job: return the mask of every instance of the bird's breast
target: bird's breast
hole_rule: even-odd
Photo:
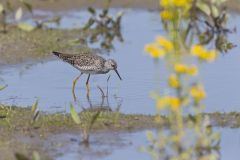
[[[83,73],[88,74],[104,74],[109,72],[109,70],[107,70],[101,67],[91,66],[82,66],[78,65],[75,67]]]

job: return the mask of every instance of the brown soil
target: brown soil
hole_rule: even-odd
[[[76,9],[86,8],[90,6],[92,7],[96,7],[101,8],[106,7],[107,3],[108,0],[31,0],[27,0],[32,4],[33,8],[38,9],[45,10],[58,11]],[[159,9],[159,1],[157,0],[112,0],[111,5],[111,7],[120,8],[130,8],[143,9],[147,9],[154,10]],[[233,11],[239,11],[240,9],[239,1],[237,0],[229,0],[226,2],[227,8],[228,8]],[[16,0],[10,0],[15,3],[15,4],[20,1]],[[0,2],[4,2],[7,0],[0,0]]]

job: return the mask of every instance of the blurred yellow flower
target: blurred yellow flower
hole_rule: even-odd
[[[166,21],[169,21],[180,18],[178,17],[180,16],[187,17],[189,14],[189,9],[191,8],[192,4],[192,0],[160,0],[160,5],[163,10],[160,13],[161,18]]]
[[[180,107],[181,103],[179,98],[175,97],[171,97],[170,100],[170,104],[171,110],[176,111],[178,111]]]
[[[178,7],[186,7],[190,5],[192,1],[193,0],[160,0],[160,6],[164,8],[175,7],[173,6]]]
[[[217,57],[217,52],[214,50],[207,51],[203,46],[199,45],[194,45],[191,50],[191,54],[194,56],[195,56],[201,60],[210,62],[215,60]]]
[[[174,69],[176,73],[183,74],[187,74],[193,76],[197,75],[198,73],[198,68],[195,66],[190,66],[180,63],[178,63],[174,65]]]
[[[190,90],[190,94],[194,99],[194,100],[198,102],[204,99],[205,97],[206,99],[206,94],[203,86],[201,85],[194,85]]]
[[[168,20],[173,20],[174,18],[175,17],[173,12],[169,10],[164,10],[160,12],[160,15],[162,19],[167,21]]]
[[[170,0],[160,0],[160,6],[166,8],[172,6],[173,3],[172,2],[174,1]]]
[[[187,74],[192,75],[190,76],[194,76],[198,75],[198,68],[196,66],[192,66],[187,69]]]
[[[185,64],[177,63],[174,65],[175,72],[178,73],[186,73],[187,69],[187,66]]]
[[[170,96],[163,96],[165,97],[161,97],[157,99],[157,109],[160,110],[161,110],[167,107],[171,107],[169,108],[172,109],[174,111],[175,111],[180,108],[181,103],[179,98]]]
[[[180,83],[178,77],[174,74],[173,74],[169,76],[168,83],[170,87],[175,88],[179,88],[180,87]]]
[[[161,58],[165,56],[165,51],[157,46],[156,44],[147,44],[144,49],[146,53],[147,52],[151,57],[156,58]]]
[[[191,4],[191,0],[173,0],[173,4],[178,7],[187,7]]]
[[[214,61],[217,57],[217,52],[214,50],[212,50],[208,52],[208,58],[207,56],[208,61]]]
[[[170,97],[166,96],[162,97],[161,97],[157,99],[157,109],[160,110],[166,108],[168,105],[169,107],[170,101]]]
[[[192,54],[192,55],[196,55],[197,56],[201,53],[205,52],[205,49],[200,45],[194,45],[191,50]]]
[[[159,36],[156,38],[156,42],[161,46],[167,51],[172,51],[174,47],[172,42],[163,37]]]

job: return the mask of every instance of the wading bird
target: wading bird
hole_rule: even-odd
[[[66,54],[54,51],[52,53],[58,57],[62,60],[70,64],[81,72],[79,76],[74,79],[72,89],[73,94],[75,100],[75,93],[74,91],[77,80],[79,79],[81,75],[86,74],[88,74],[88,77],[86,83],[87,91],[87,95],[89,95],[89,91],[90,91],[88,83],[89,83],[90,75],[95,74],[105,74],[109,72],[110,70],[114,70],[118,76],[121,81],[122,79],[120,75],[117,70],[117,63],[113,59],[109,59],[107,60],[98,55],[94,53],[90,53],[74,54]]]

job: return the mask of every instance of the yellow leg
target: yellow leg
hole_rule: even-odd
[[[87,91],[87,95],[88,97],[90,93],[90,89],[88,84],[86,84]]]
[[[87,95],[89,98],[90,90],[88,83],[90,78],[90,74],[89,73],[86,84],[87,91]]]
[[[76,101],[75,88],[77,82],[82,74],[82,73],[74,79],[72,87],[72,92],[74,100],[75,101]]]

